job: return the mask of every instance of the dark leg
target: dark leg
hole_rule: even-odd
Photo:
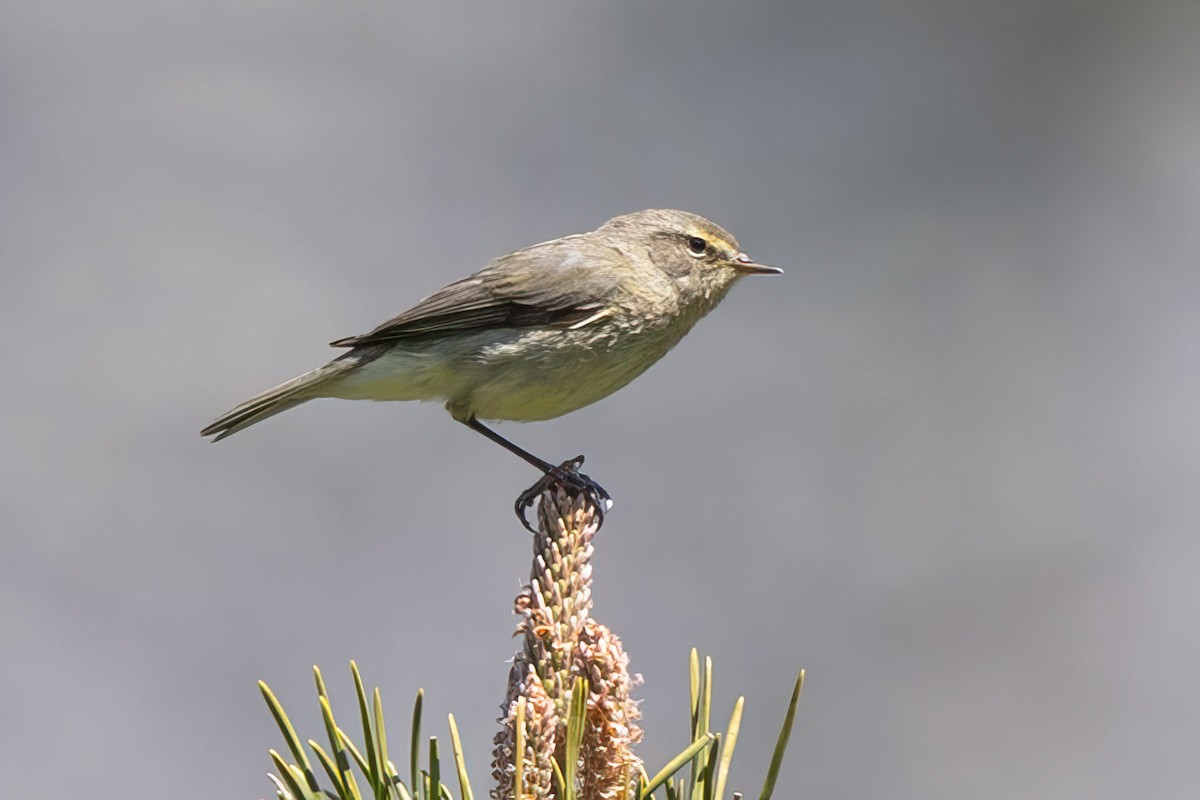
[[[603,487],[586,475],[578,472],[584,461],[584,456],[580,455],[556,466],[526,451],[485,426],[477,418],[472,417],[462,422],[467,426],[508,450],[544,473],[542,478],[518,497],[514,509],[518,518],[526,529],[533,533],[537,532],[528,520],[526,513],[542,493],[553,485],[565,486],[586,495],[596,510],[597,520],[602,526],[605,512],[611,505],[611,497]]]
[[[541,459],[516,445],[481,423],[474,416],[463,422],[471,429],[479,433],[513,453],[544,473],[548,473],[554,469],[553,465]]]

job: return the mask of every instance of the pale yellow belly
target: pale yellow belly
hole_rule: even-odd
[[[325,387],[324,395],[352,399],[391,400],[443,400],[456,417],[520,421],[534,421],[555,418],[600,400],[629,383],[665,354],[679,338],[664,330],[618,337],[602,330],[567,331],[556,329],[481,333],[440,342],[415,345],[398,344],[392,350]]]

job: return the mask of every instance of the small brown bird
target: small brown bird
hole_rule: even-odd
[[[480,420],[538,421],[560,416],[604,398],[629,383],[678,343],[700,318],[714,308],[741,276],[783,272],[758,264],[744,254],[731,234],[703,217],[677,210],[646,210],[613,218],[595,230],[534,245],[501,257],[473,275],[449,285],[371,332],[334,341],[331,346],[348,348],[348,352],[325,365],[261,393],[230,410],[201,431],[217,441],[273,415],[315,398],[442,401],[453,418],[507,448],[546,474],[607,496],[599,486],[577,472],[582,456],[557,467],[516,446],[482,424]]]

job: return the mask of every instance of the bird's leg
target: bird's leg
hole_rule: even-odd
[[[597,522],[602,525],[605,511],[611,507],[611,497],[603,487],[588,476],[578,471],[584,461],[584,455],[579,455],[556,466],[523,449],[484,425],[474,416],[461,420],[465,425],[508,450],[544,473],[543,477],[518,497],[514,509],[518,518],[527,530],[537,533],[525,514],[545,490],[556,484],[569,487],[579,493],[585,494],[596,510]]]
[[[555,469],[553,465],[518,446],[481,423],[476,417],[472,416],[463,421],[465,425],[516,455],[544,473],[548,473]]]

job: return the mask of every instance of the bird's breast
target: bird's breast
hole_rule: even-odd
[[[472,367],[478,376],[470,395],[469,406],[480,418],[522,421],[536,421],[557,417],[598,401],[626,385],[663,356],[682,337],[666,326],[645,325],[638,327],[623,324],[619,319],[608,319],[606,323],[574,329],[532,331],[514,340],[485,347]]]

